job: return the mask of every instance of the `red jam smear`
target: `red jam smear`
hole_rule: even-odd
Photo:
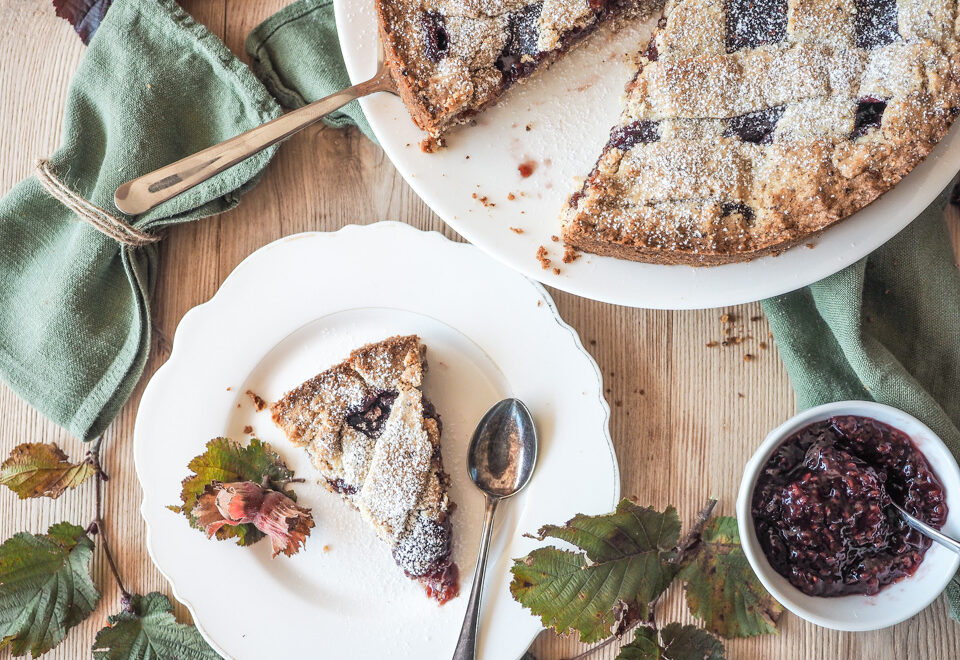
[[[439,562],[427,573],[417,578],[424,587],[428,597],[436,599],[441,606],[459,594],[459,570],[457,565],[448,558]]]
[[[787,438],[764,466],[753,493],[752,512],[759,541],[772,567],[804,593],[815,596],[841,596],[855,594],[876,594],[887,585],[915,573],[931,541],[906,525],[891,504],[891,498],[912,514],[939,529],[946,522],[947,510],[943,488],[923,454],[904,432],[866,417],[844,416],[813,423]]]

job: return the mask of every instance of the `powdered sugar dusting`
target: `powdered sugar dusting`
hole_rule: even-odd
[[[944,12],[911,13],[909,29],[898,34],[896,4],[889,0],[859,0],[839,3],[789,2],[790,22],[786,21],[787,4],[772,0],[726,3],[719,13],[715,0],[676,0],[668,4],[660,28],[642,60],[637,79],[629,87],[624,113],[615,132],[640,122],[660,124],[659,142],[620,145],[611,140],[581,191],[572,197],[564,215],[564,238],[578,248],[637,259],[697,264],[707,254],[717,264],[798,240],[854,212],[895,183],[916,164],[945,132],[960,101],[950,57],[957,51],[957,36],[943,30]],[[763,25],[780,26],[752,35],[754,16],[761,16]],[[718,38],[726,34],[726,52],[717,52]],[[741,30],[731,42],[729,29]]]
[[[551,62],[599,25],[621,16],[648,14],[660,7],[660,0],[431,0],[381,0],[377,5],[398,83],[411,91],[403,96],[416,123],[436,137],[451,126],[470,120],[478,111],[495,102],[508,87]]]
[[[395,545],[398,538],[408,532],[407,526],[408,520],[423,492],[430,465],[433,446],[423,428],[422,415],[419,392],[401,391],[391,410],[390,416],[376,445],[371,458],[369,475],[359,490],[357,501],[363,514],[377,527],[382,537]]]

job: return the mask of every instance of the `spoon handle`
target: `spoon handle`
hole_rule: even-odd
[[[897,506],[897,508],[909,526],[915,529],[940,544],[954,551],[955,553],[960,554],[960,542],[948,536],[917,518],[905,512],[901,507]]]
[[[491,539],[494,516],[499,499],[487,496],[485,513],[479,553],[473,582],[465,616],[456,648],[453,655],[453,660],[474,660],[476,652],[476,644],[481,601],[487,557]]]

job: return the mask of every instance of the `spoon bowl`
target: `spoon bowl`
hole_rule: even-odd
[[[472,439],[468,457],[468,471],[474,484],[488,496],[502,499],[512,496],[524,488],[531,478],[537,457],[537,434],[531,414],[525,405],[519,399],[511,398],[499,402],[489,409],[479,422]]]

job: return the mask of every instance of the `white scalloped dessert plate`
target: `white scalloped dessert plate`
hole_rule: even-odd
[[[440,217],[465,238],[504,263],[541,282],[586,298],[635,307],[674,309],[708,308],[744,303],[792,291],[830,275],[864,257],[898,233],[932,201],[960,168],[960,138],[955,127],[924,161],[891,190],[864,209],[809,241],[813,250],[802,244],[776,257],[763,257],[750,262],[704,268],[645,264],[586,254],[573,264],[559,263],[564,251],[550,236],[559,234],[559,213],[566,198],[592,168],[620,114],[624,86],[637,71],[629,60],[649,38],[650,24],[635,24],[614,33],[597,34],[536,77],[509,90],[499,104],[482,112],[473,125],[453,130],[446,148],[434,154],[422,153],[418,145],[425,135],[415,127],[399,97],[380,93],[359,101],[382,147],[407,182]],[[373,0],[334,0],[342,53],[352,82],[368,79],[375,70],[377,29]],[[540,244],[548,249],[552,267],[543,270],[535,255]],[[531,177],[521,178],[517,165],[530,160],[538,164]],[[524,229],[517,235],[509,227]]]
[[[226,657],[435,658],[446,660],[452,655],[471,583],[483,512],[482,498],[466,474],[466,450],[476,422],[490,405],[507,396],[521,397],[532,410],[542,439],[538,465],[528,489],[501,507],[491,551],[481,628],[480,659],[509,660],[520,656],[541,628],[538,620],[512,600],[508,591],[510,559],[527,554],[538,543],[521,535],[549,522],[562,522],[578,511],[593,514],[612,510],[619,496],[619,472],[608,429],[609,409],[602,395],[601,374],[574,331],[561,319],[545,289],[473,248],[399,223],[385,222],[363,227],[351,225],[335,233],[309,233],[282,239],[255,252],[237,267],[210,301],[186,313],[177,330],[171,356],[147,384],[138,413],[134,441],[135,463],[143,491],[142,514],[147,523],[149,552],[210,643]],[[461,570],[462,595],[440,607],[398,569],[388,551],[354,511],[316,483],[318,476],[303,451],[292,446],[270,420],[268,411],[256,412],[247,389],[269,401],[339,360],[360,344],[401,333],[418,333],[428,347],[425,391],[443,418],[443,461],[452,478],[454,557]],[[271,444],[307,483],[295,485],[301,503],[312,508],[317,524],[303,551],[292,558],[271,559],[268,540],[249,548],[208,540],[165,506],[177,503],[187,464],[211,438],[224,435],[240,440],[249,424],[256,436]]]

